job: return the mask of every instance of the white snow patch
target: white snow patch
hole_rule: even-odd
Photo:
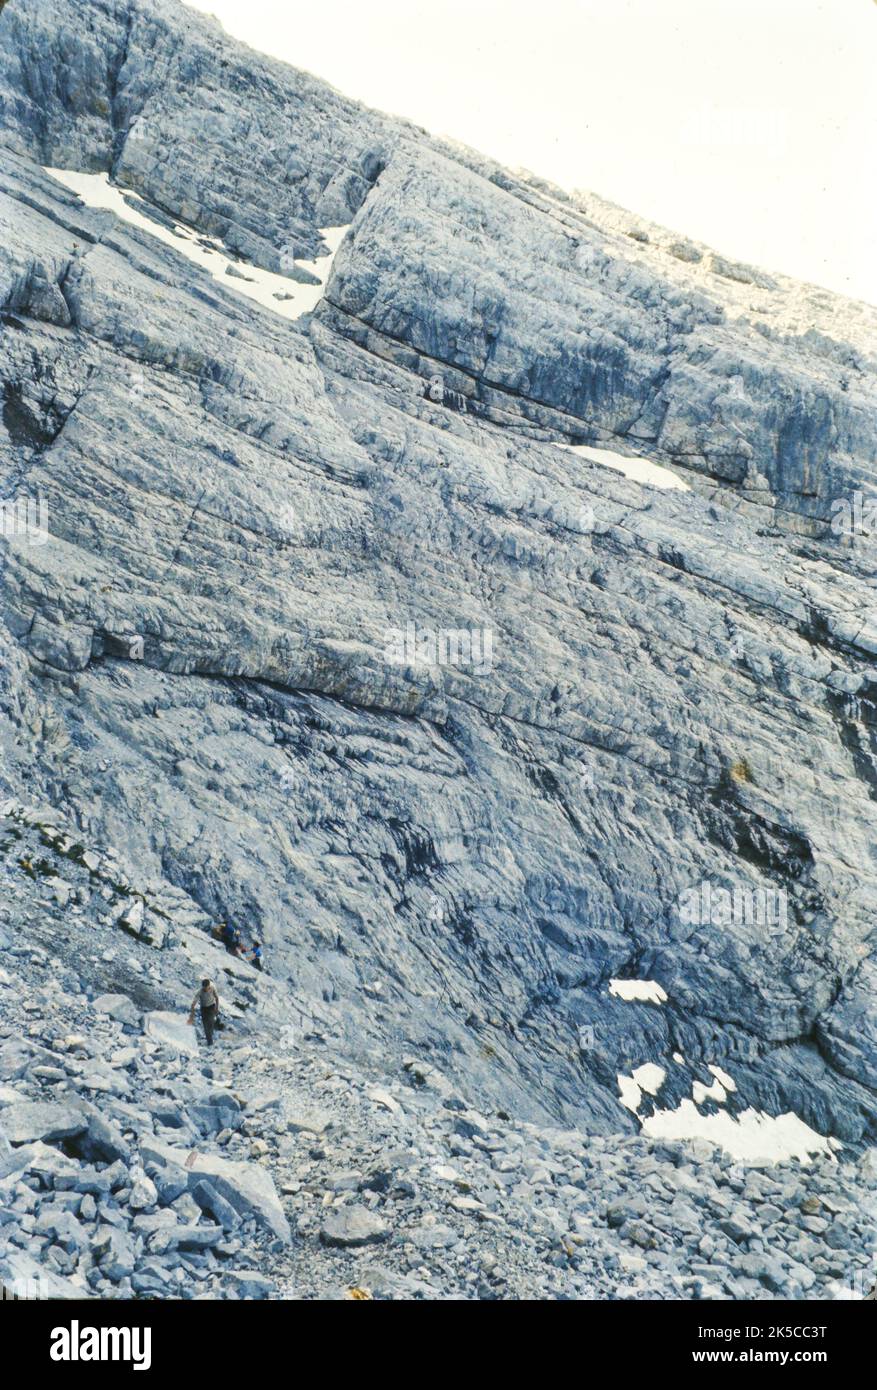
[[[708,1098],[713,1099],[722,1104],[727,1098],[727,1093],[719,1080],[715,1080],[713,1084],[709,1087],[698,1081],[693,1082],[693,1101],[698,1105]]]
[[[613,451],[585,445],[569,445],[564,443],[558,446],[589,460],[621,472],[626,476],[636,482],[665,489],[691,490],[688,484],[667,468],[643,458],[623,455]]]
[[[641,1090],[651,1095],[655,1096],[666,1078],[665,1070],[653,1063],[645,1063],[633,1071],[632,1077]]]
[[[657,1111],[642,1122],[643,1132],[653,1137],[668,1139],[706,1139],[720,1146],[736,1160],[753,1163],[777,1163],[795,1158],[806,1163],[813,1154],[830,1154],[838,1145],[838,1141],[818,1134],[792,1112],[773,1117],[750,1108],[734,1119],[727,1111],[719,1111],[711,1115],[702,1115],[692,1100],[684,1100],[675,1111]]]
[[[288,319],[295,319],[314,308],[322,296],[334,257],[347,230],[347,226],[321,228],[321,234],[330,248],[328,254],[311,261],[295,262],[317,277],[321,283],[315,285],[301,284],[284,275],[265,270],[244,260],[236,261],[227,256],[220,242],[175,222],[173,231],[139,212],[126,201],[123,193],[140,203],[145,202],[138,194],[111,184],[106,173],[91,174],[47,167],[45,171],[76,194],[90,207],[110,210],[127,222],[177,250],[190,261],[203,267],[225,288],[252,299]],[[225,273],[230,265],[247,279]]]
[[[666,1078],[666,1071],[653,1063],[644,1063],[634,1070],[631,1075],[617,1074],[617,1079],[620,1095],[620,1103],[636,1114],[642,1101],[643,1092],[655,1096]]]
[[[620,1103],[636,1114],[642,1099],[642,1090],[632,1076],[617,1074],[617,1079],[620,1095]]]
[[[708,1069],[726,1091],[732,1092],[736,1091],[737,1087],[735,1082],[729,1075],[716,1065],[709,1064]]]
[[[683,1055],[678,1052],[673,1052],[673,1060],[678,1064],[684,1064],[684,1059]]]
[[[661,1004],[666,1002],[667,996],[664,990],[656,981],[646,981],[612,979],[609,983],[609,993],[628,1001],[643,1001]]]

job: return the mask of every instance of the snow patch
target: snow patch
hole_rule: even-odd
[[[626,1001],[644,1001],[659,1004],[666,1002],[667,996],[664,990],[657,982],[620,979],[612,979],[609,983],[609,993]]]
[[[708,1069],[725,1090],[729,1092],[734,1092],[737,1088],[735,1081],[725,1072],[719,1067],[709,1063]]]
[[[693,1100],[683,1100],[676,1110],[658,1110],[642,1121],[642,1132],[654,1138],[673,1140],[705,1139],[721,1147],[735,1160],[755,1165],[769,1165],[795,1159],[807,1163],[814,1154],[833,1156],[843,1146],[836,1138],[819,1134],[792,1112],[774,1117],[750,1107],[735,1118],[725,1110],[705,1116],[697,1107],[708,1098],[722,1104],[737,1087],[733,1079],[717,1065],[707,1067],[715,1079],[712,1087],[696,1080],[693,1084]],[[637,1115],[645,1093],[654,1097],[666,1079],[666,1072],[654,1063],[644,1063],[629,1075],[617,1074],[620,1103]],[[642,985],[648,982],[618,981],[622,985]],[[682,1054],[673,1053],[674,1060],[683,1063]]]
[[[723,1103],[727,1098],[727,1092],[719,1080],[715,1080],[711,1087],[696,1080],[693,1084],[693,1101],[698,1105],[708,1098],[715,1100],[719,1103]]]
[[[755,1164],[776,1163],[796,1159],[805,1163],[815,1154],[833,1155],[833,1150],[839,1147],[839,1141],[818,1134],[791,1111],[775,1118],[751,1108],[735,1119],[726,1111],[718,1111],[710,1115],[702,1115],[692,1100],[683,1100],[677,1110],[657,1111],[642,1122],[643,1132],[655,1138],[679,1140],[702,1138],[719,1145],[736,1160]]]
[[[617,1079],[620,1095],[620,1103],[636,1114],[642,1101],[643,1092],[655,1096],[666,1078],[666,1070],[653,1063],[644,1063],[633,1071],[631,1075],[618,1074]]]
[[[628,1076],[618,1073],[617,1079],[620,1095],[620,1103],[636,1114],[642,1101],[642,1090],[632,1076]]]
[[[632,1076],[641,1090],[651,1095],[656,1095],[664,1081],[666,1076],[665,1070],[653,1063],[645,1063],[633,1071]]]
[[[311,261],[298,261],[294,263],[317,277],[319,284],[301,284],[287,276],[262,269],[244,260],[234,260],[228,257],[221,243],[177,222],[172,231],[129,205],[125,196],[145,205],[145,201],[138,194],[111,184],[106,173],[91,174],[48,167],[44,171],[76,194],[90,207],[112,211],[123,220],[172,247],[189,260],[207,270],[223,288],[250,298],[286,318],[295,319],[314,308],[321,298],[335,256],[348,227],[322,227],[321,235],[330,248],[328,254]]]
[[[613,451],[585,445],[570,445],[563,443],[558,446],[581,457],[624,473],[628,478],[641,484],[666,489],[691,490],[688,484],[669,469],[644,458],[627,456]]]

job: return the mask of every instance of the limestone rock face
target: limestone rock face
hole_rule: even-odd
[[[4,143],[48,166],[85,170],[112,170],[115,178],[167,211],[223,238],[227,245],[268,268],[277,268],[279,251],[287,246],[306,257],[319,248],[318,226],[347,224],[382,169],[384,141],[408,129],[406,124],[369,113],[314,78],[252,52],[226,37],[215,20],[197,15],[170,0],[94,0],[85,12],[71,0],[38,0],[3,17],[2,67]]]
[[[475,407],[504,425],[518,418],[580,442],[616,441],[682,468],[703,491],[705,478],[733,491],[751,515],[766,511],[786,528],[820,533],[830,517],[830,500],[867,485],[875,465],[874,408],[875,312],[776,277],[740,281],[724,261],[683,268],[669,255],[665,239],[643,245],[587,217],[588,201],[544,194],[529,184],[461,168],[432,150],[399,150],[367,202],[338,260],[319,317],[374,352],[410,365],[413,354],[444,367]]]
[[[473,1104],[544,1124],[582,1124],[597,1136],[633,1132],[654,1109],[679,1106],[718,1064],[735,1079],[730,1109],[789,1113],[854,1150],[875,1139],[873,965],[877,609],[866,537],[833,533],[834,504],[874,489],[875,311],[729,261],[585,195],[569,195],[346,100],[320,82],[236,45],[212,23],[167,0],[33,0],[0,18],[0,266],[3,495],[45,500],[48,526],[5,525],[0,643],[0,790],[11,806],[46,807],[34,855],[9,847],[16,884],[40,893],[40,855],[77,867],[77,892],[126,927],[119,950],[162,961],[180,995],[172,1002],[139,988],[129,1013],[158,1045],[204,972],[218,979],[240,1026],[315,1029],[347,1057],[415,1058],[425,1077],[434,1063]],[[350,224],[316,311],[294,322],[247,298],[150,233],[80,201],[44,167],[106,173],[153,213],[270,271],[325,251],[319,229]],[[565,445],[594,445],[672,469],[690,490],[645,486]],[[264,942],[270,982],[224,954],[207,933],[220,920]],[[663,1091],[620,1106],[618,1077],[649,1063],[669,1070]],[[657,982],[667,1002],[628,1001],[609,990],[614,978]],[[97,993],[119,993],[112,956]],[[39,932],[21,899],[18,931]]]

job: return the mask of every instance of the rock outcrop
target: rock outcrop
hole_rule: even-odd
[[[447,1074],[411,1055],[397,1068],[378,1057],[344,1060],[327,1025],[310,1018],[290,1034],[285,986],[244,966],[214,969],[223,1003],[232,1011],[250,994],[260,1026],[237,1021],[202,1066],[106,1009],[95,982],[109,975],[134,1008],[173,1002],[188,980],[185,950],[133,947],[72,872],[73,909],[49,903],[32,931],[22,884],[11,891],[16,917],[30,928],[5,944],[0,984],[0,1287],[5,1297],[100,1298],[651,1298],[744,1299],[862,1297],[872,1286],[870,1243],[877,1178],[873,1149],[856,1161],[818,1154],[810,1164],[736,1164],[712,1144],[659,1142],[644,1135],[604,1136],[477,1112]],[[103,1123],[119,1132],[125,1152],[96,1155],[86,1146],[85,1122],[97,1094]]]
[[[0,792],[9,798],[3,843],[13,935],[77,970],[86,919],[148,966],[142,980],[98,957],[81,986],[101,1000],[94,1027],[136,1030],[185,1069],[192,1044],[182,1018],[200,973],[229,968],[236,1030],[281,1036],[287,1022],[329,1038],[339,1067],[434,1068],[473,1105],[542,1128],[575,1126],[609,1146],[705,1090],[698,1113],[793,1115],[840,1151],[839,1188],[860,1182],[857,1160],[876,1139],[874,969],[877,625],[868,527],[833,527],[841,502],[862,514],[875,474],[875,311],[718,256],[586,195],[570,195],[347,100],[316,79],[249,51],[171,0],[35,0],[0,17],[0,480],[5,504],[0,639]],[[294,322],[245,297],[148,232],[80,201],[46,167],[106,173],[160,224],[221,241],[230,255],[296,280],[295,260],[324,254],[320,229],[350,223],[317,309]],[[564,445],[595,445],[673,471],[691,490],[644,486]],[[229,919],[266,944],[270,981],[222,955],[206,932]],[[618,1081],[651,1064],[664,1073],[659,1087],[621,1105]],[[69,1105],[67,1074],[8,1105]],[[612,979],[657,981],[667,1002],[620,998]],[[70,924],[70,942],[41,935],[46,894]],[[95,1263],[119,1282],[131,1254],[110,1244]],[[214,1170],[195,1170],[209,1197],[238,1210]],[[113,1095],[120,1070],[93,1058],[95,1087]],[[367,1212],[326,1229],[384,1230]],[[712,1066],[734,1078],[718,1100]]]

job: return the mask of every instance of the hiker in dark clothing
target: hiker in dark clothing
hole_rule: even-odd
[[[243,945],[238,930],[227,923],[222,926],[221,939],[223,944],[228,953],[234,956],[239,957],[243,955]]]
[[[188,1021],[193,1025],[196,1006],[200,1008],[200,1015],[208,1046],[212,1046],[214,1031],[218,1018],[219,1008],[219,999],[218,994],[210,978],[204,978],[193,1000]]]
[[[258,971],[263,972],[262,947],[260,941],[254,941],[251,949],[250,958],[251,963]]]

